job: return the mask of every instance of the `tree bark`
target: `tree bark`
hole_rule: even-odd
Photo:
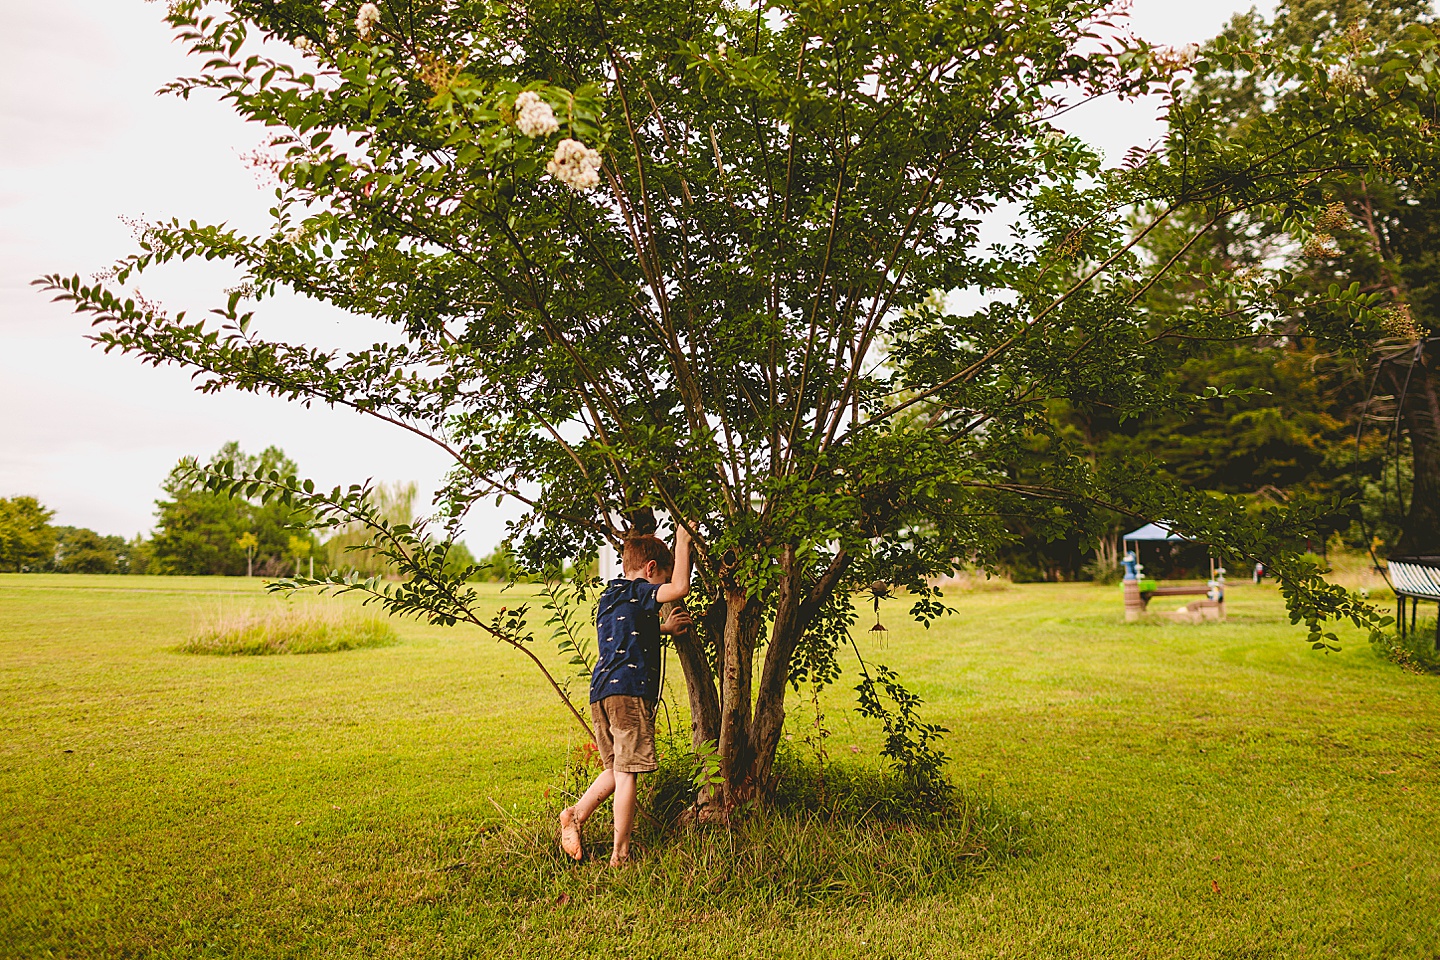
[[[752,676],[754,650],[762,623],[760,603],[739,590],[726,585],[726,617],[721,665],[720,732],[718,744],[725,779],[724,800],[727,807],[748,800],[754,793],[750,769],[754,753],[751,742]]]
[[[1401,403],[1399,414],[1410,441],[1413,458],[1413,483],[1409,510],[1396,551],[1397,555],[1440,555],[1440,350],[1420,348],[1413,355],[1412,366],[1393,364],[1391,378],[1397,386],[1396,394]]]
[[[793,569],[794,550],[788,546],[782,554],[782,575],[773,626],[756,698],[754,727],[752,737],[754,753],[751,776],[756,785],[768,792],[772,787],[773,765],[785,718],[785,699],[791,664],[796,646],[836,587],[849,564],[849,556],[843,550],[838,553],[827,570],[803,599],[800,574]]]
[[[718,741],[720,733],[720,705],[712,668],[708,661],[697,629],[693,627],[685,632],[674,636],[673,642],[684,676],[690,708],[692,736],[692,748],[698,751],[706,741]],[[662,609],[661,620],[668,614],[668,610]]]
[[[781,561],[782,576],[779,585],[776,609],[756,702],[752,739],[754,755],[750,777],[757,789],[769,792],[775,752],[783,730],[785,689],[795,648],[803,629],[799,629],[801,585],[793,568],[794,548],[788,544],[782,552]]]

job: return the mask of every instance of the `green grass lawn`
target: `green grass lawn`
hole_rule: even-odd
[[[1119,588],[1045,584],[951,598],[960,611],[928,631],[904,623],[904,601],[886,604],[887,645],[859,634],[867,658],[890,664],[927,700],[926,717],[948,725],[953,780],[1026,826],[1022,854],[992,859],[943,896],[714,899],[677,881],[659,892],[643,873],[560,865],[504,895],[505,845],[489,841],[555,800],[559,771],[581,736],[532,667],[474,631],[401,623],[396,646],[306,656],[204,657],[177,652],[207,615],[280,602],[243,580],[0,575],[0,956],[515,957],[1440,957],[1440,678],[1407,674],[1378,659],[1353,631],[1339,655],[1310,652],[1271,587],[1235,586],[1225,625],[1123,624]],[[848,710],[849,678],[824,700],[832,754],[861,765],[877,763],[878,730]],[[799,696],[790,708],[798,733],[814,714]]]

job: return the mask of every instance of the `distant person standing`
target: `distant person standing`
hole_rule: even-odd
[[[1254,566],[1253,575],[1253,582],[1258,585],[1262,583],[1266,574],[1265,565],[1261,562],[1257,561]]]

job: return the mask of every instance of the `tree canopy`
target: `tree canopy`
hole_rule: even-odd
[[[43,569],[51,560],[55,549],[56,535],[49,523],[55,512],[44,507],[36,498],[29,496],[18,496],[11,498],[0,498],[0,572],[22,572]]]
[[[1326,507],[1298,502],[1258,512],[1077,443],[1047,414],[1054,402],[1102,408],[1119,421],[1220,396],[1167,377],[1202,342],[1253,335],[1293,286],[1290,275],[1186,260],[1212,229],[1241,213],[1306,226],[1324,207],[1311,188],[1323,178],[1365,178],[1378,169],[1427,171],[1434,142],[1419,98],[1434,80],[1434,40],[1418,36],[1388,46],[1251,44],[1224,36],[1193,56],[1129,39],[1100,1],[798,0],[760,5],[630,0],[600,4],[440,2],[329,7],[313,0],[176,0],[168,19],[204,66],[171,91],[211,90],[271,133],[278,186],[272,228],[260,234],[178,220],[150,225],[104,283],[54,276],[44,283],[95,320],[103,347],[190,368],[206,392],[228,387],[350,407],[425,437],[455,459],[438,518],[451,531],[474,505],[508,497],[527,508],[512,532],[523,563],[536,571],[618,541],[630,511],[658,506],[695,536],[701,629],[677,640],[697,740],[718,743],[728,803],[767,789],[790,684],[833,680],[858,590],[908,588],[923,622],[944,610],[928,579],[961,561],[992,562],[1020,531],[1094,539],[1097,507],[1129,517],[1161,519],[1237,558],[1264,557],[1284,578],[1292,612],[1318,647],[1335,642],[1322,623],[1339,615],[1377,626],[1374,613],[1286,550]],[[477,624],[526,651],[524,611],[481,622],[442,541],[376,514],[363,487],[330,491],[229,460],[189,468],[184,482],[304,506],[322,524],[368,523],[378,548],[410,573],[399,587],[336,577],[331,586],[370,591],[397,610]],[[1113,170],[1054,121],[1089,96],[1163,94],[1172,134]],[[256,304],[283,288],[388,322],[391,339],[350,353],[266,337]],[[122,291],[148,270],[195,256],[231,262],[242,276],[211,320],[189,320]],[[894,674],[873,664],[859,690],[862,710],[886,723],[888,756],[922,780],[939,753]],[[1217,137],[1217,76],[1261,90],[1268,109]],[[1370,323],[1374,305],[1355,290],[1326,291],[1327,311]],[[983,241],[984,224],[1004,219],[1006,235]],[[1173,255],[1148,254],[1163,233]]]
[[[135,554],[138,544],[129,542],[122,536],[102,535],[90,529],[70,526],[55,527],[56,543],[50,569],[62,573],[108,574],[138,572]]]
[[[1433,267],[1440,250],[1440,197],[1433,174],[1433,122],[1440,108],[1433,82],[1408,82],[1390,92],[1426,121],[1387,127],[1391,120],[1378,112],[1364,122],[1388,142],[1389,158],[1358,176],[1350,169],[1325,170],[1304,185],[1305,212],[1233,211],[1188,256],[1191,263],[1203,258],[1240,273],[1282,266],[1292,280],[1275,300],[1276,322],[1254,331],[1262,347],[1310,364],[1320,395],[1290,415],[1288,426],[1299,427],[1306,418],[1317,448],[1330,447],[1324,472],[1346,476],[1349,492],[1370,491],[1369,511],[1352,510],[1349,517],[1365,528],[1364,542],[1383,532],[1393,553],[1440,554],[1440,292]],[[1253,14],[1236,18],[1221,39],[1227,43],[1301,56],[1312,50],[1340,50],[1342,58],[1327,68],[1330,90],[1302,84],[1269,89],[1238,73],[1209,74],[1196,82],[1196,93],[1220,105],[1192,135],[1242,138],[1283,109],[1334,101],[1337,86],[1363,97],[1376,97],[1384,70],[1411,53],[1432,47],[1437,23],[1427,0],[1297,0],[1281,5],[1270,22]],[[1316,420],[1315,415],[1344,422],[1350,449],[1342,450]]]
[[[247,544],[241,540],[247,534],[254,536],[254,571],[269,575],[295,571],[296,550],[290,540],[311,519],[307,512],[284,505],[213,492],[194,480],[183,461],[169,475],[162,486],[168,498],[157,501],[156,530],[151,543],[151,569],[153,573],[187,575],[244,575],[247,571]],[[257,455],[245,455],[234,441],[218,450],[211,462],[234,462],[245,470],[266,476],[294,478],[298,467],[278,447],[269,447]],[[307,557],[316,544],[308,532],[302,536]]]

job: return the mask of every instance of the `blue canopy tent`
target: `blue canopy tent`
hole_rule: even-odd
[[[1190,538],[1173,532],[1166,523],[1149,523],[1121,537],[1123,541],[1184,541],[1188,542]]]
[[[1139,542],[1189,542],[1189,538],[1173,532],[1168,525],[1162,522],[1158,523],[1152,522],[1130,532],[1122,537],[1124,553],[1134,552],[1134,560],[1137,566],[1140,562]]]
[[[1166,522],[1151,522],[1126,534],[1122,538],[1124,551],[1129,552],[1133,550],[1136,563],[1140,562],[1139,543],[1144,542],[1193,542],[1191,538],[1174,532]],[[1216,565],[1214,556],[1210,559],[1212,580],[1217,574],[1224,572]]]

